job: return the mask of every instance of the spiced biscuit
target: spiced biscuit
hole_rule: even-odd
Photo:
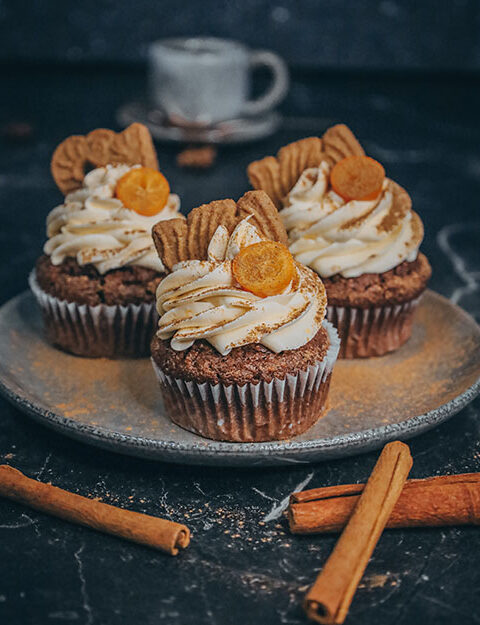
[[[110,164],[142,165],[154,169],[158,169],[158,161],[151,136],[147,127],[139,123],[134,123],[118,134],[111,130],[102,128],[94,130],[86,135],[74,135],[67,138],[58,145],[53,154],[51,162],[51,175],[64,195],[82,187],[87,165],[93,168],[103,167]]]
[[[364,151],[357,139],[348,127],[343,124],[339,124],[327,129],[322,138],[316,137],[311,137],[299,140],[280,148],[276,157],[268,156],[253,162],[247,168],[248,177],[254,189],[261,189],[267,192],[277,208],[281,208],[283,199],[293,187],[305,169],[318,166],[323,159],[332,165],[349,155],[363,155]]]
[[[166,268],[171,271],[176,263],[191,259],[202,260],[207,259],[207,251],[210,240],[219,226],[224,226],[230,235],[239,222],[248,217],[251,222],[263,236],[283,244],[287,244],[287,233],[272,202],[264,191],[248,191],[236,202],[230,199],[218,200],[194,208],[187,217],[186,222],[178,219],[161,221],[153,226],[152,233],[154,242],[158,253]]]

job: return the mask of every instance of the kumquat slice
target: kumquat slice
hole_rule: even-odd
[[[234,277],[243,289],[261,297],[265,297],[279,294],[283,292],[291,282],[295,274],[295,262],[287,247],[279,243],[271,241],[262,241],[241,249],[232,262],[232,269]]]
[[[366,201],[375,199],[380,194],[385,176],[385,171],[382,165],[372,158],[365,156],[351,156],[343,159],[336,164],[333,168],[330,175],[330,180],[333,191],[347,201],[356,200],[361,200]]]
[[[116,197],[122,202],[124,206],[136,212],[141,215],[149,217],[158,214],[165,206],[168,200],[170,190],[168,181],[162,173],[156,170],[146,167],[139,167],[131,170],[122,176],[117,183],[115,193]]]

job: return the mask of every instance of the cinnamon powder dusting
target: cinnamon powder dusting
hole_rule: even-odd
[[[142,428],[155,428],[158,424],[158,388],[149,359],[118,360],[82,358],[65,354],[42,342],[38,342],[32,347],[30,355],[32,372],[44,385],[43,402],[58,414],[76,421],[102,426],[102,415],[115,415],[115,421],[120,431],[131,432],[135,426]],[[144,406],[145,410],[139,410],[139,403]],[[125,401],[126,394],[130,396],[130,400]]]
[[[421,414],[448,402],[459,394],[458,379],[462,376],[466,388],[474,383],[479,374],[479,364],[469,363],[466,368],[467,359],[466,355],[474,353],[478,339],[465,332],[463,341],[458,328],[453,326],[446,316],[446,308],[442,306],[426,306],[422,304],[418,310],[412,339],[397,352],[380,358],[337,361],[333,374],[330,395],[330,406],[336,415],[349,414],[355,423],[356,418],[370,416],[385,423],[394,423],[407,417]],[[388,413],[378,413],[388,405]]]

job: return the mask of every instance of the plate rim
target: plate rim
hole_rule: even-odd
[[[320,462],[324,459],[352,455],[371,450],[390,440],[399,439],[405,440],[435,427],[460,411],[480,393],[480,377],[464,391],[444,404],[423,413],[395,423],[320,439],[297,441],[293,440],[252,443],[235,443],[205,440],[205,442],[183,443],[170,440],[162,440],[121,433],[99,426],[77,422],[34,403],[17,392],[14,384],[8,384],[0,373],[0,393],[11,403],[36,421],[69,437],[94,446],[125,454],[181,464],[193,464],[202,465],[215,464],[219,466],[238,465],[257,465],[263,462],[271,466],[284,464]],[[480,332],[480,327],[471,315],[439,293],[428,289],[429,294],[444,301],[467,319]],[[30,290],[26,290],[7,301],[0,308],[0,314],[5,308],[31,296]],[[208,443],[216,445],[214,449],[208,449]],[[287,457],[293,453],[295,458]]]
[[[261,140],[273,134],[281,125],[283,118],[278,110],[272,109],[262,114],[251,117],[241,117],[237,119],[246,119],[264,123],[265,127],[252,133],[243,134],[236,132],[229,134],[216,136],[211,128],[205,129],[203,139],[200,131],[195,140],[181,135],[181,129],[169,128],[156,123],[147,118],[150,111],[146,98],[139,98],[121,103],[116,112],[116,119],[123,128],[135,121],[140,121],[147,126],[156,141],[175,144],[182,143],[209,142],[215,145],[240,145]],[[235,120],[225,120],[224,124]]]

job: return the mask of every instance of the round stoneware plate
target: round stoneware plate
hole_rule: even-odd
[[[170,422],[164,413],[159,391],[149,359],[127,360],[85,359],[66,354],[48,345],[43,338],[40,314],[31,294],[26,292],[11,300],[0,309],[0,389],[14,404],[37,420],[67,435],[91,444],[123,453],[166,461],[196,464],[249,466],[312,462],[354,454],[376,448],[393,439],[407,439],[440,423],[463,408],[480,390],[480,329],[469,315],[438,294],[428,290],[419,308],[411,340],[394,354],[379,358],[337,362],[332,379],[328,411],[308,432],[291,440],[267,443],[223,443],[207,440],[183,430]]]

